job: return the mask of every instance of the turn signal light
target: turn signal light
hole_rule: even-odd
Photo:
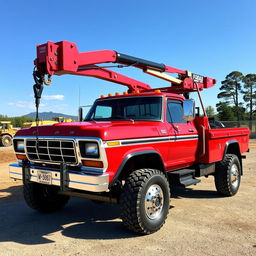
[[[90,167],[103,168],[103,162],[101,161],[84,160],[82,160],[83,167],[84,166]]]
[[[114,141],[110,142],[107,142],[107,145],[110,146],[119,146],[120,144],[120,142],[118,141]]]
[[[22,154],[16,154],[16,158],[20,160],[24,160],[27,159],[27,156]]]

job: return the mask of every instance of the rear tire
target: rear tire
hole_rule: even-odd
[[[69,196],[61,195],[58,194],[59,188],[55,186],[51,186],[37,183],[27,183],[23,185],[23,190],[24,198],[26,202],[29,207],[40,212],[48,213],[60,210],[66,205],[69,199]]]
[[[223,195],[226,196],[231,196],[235,195],[238,191],[240,185],[241,177],[241,165],[239,160],[237,156],[233,154],[226,154],[223,160],[219,162],[216,164],[215,175],[215,186],[218,192]]]
[[[8,147],[12,145],[12,137],[10,135],[6,134],[5,136],[4,134],[1,138],[1,145],[5,147]]]
[[[120,201],[121,217],[125,226],[132,231],[137,233],[148,234],[155,232],[160,229],[163,225],[167,217],[169,210],[170,193],[169,189],[169,185],[168,181],[166,177],[161,171],[154,169],[141,169],[133,172],[127,178],[120,197]]]

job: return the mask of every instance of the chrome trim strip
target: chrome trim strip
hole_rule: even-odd
[[[97,192],[104,192],[108,190],[109,178],[109,174],[96,175],[92,175],[70,171],[67,174],[68,179],[66,180],[67,182],[67,187],[69,188],[82,190],[86,191]],[[30,181],[38,183],[37,176],[37,172],[39,171],[43,171],[50,172],[52,175],[52,185],[59,186],[60,186],[60,170],[55,169],[39,168],[41,169],[32,167],[29,171],[30,172],[29,179]],[[22,167],[21,167],[16,163],[9,165],[9,172],[10,178],[21,180],[22,180]]]
[[[107,143],[110,142],[110,141],[105,141],[104,143],[104,147],[106,148],[111,147],[116,147],[134,145],[143,144],[158,143],[183,141],[194,140],[198,140],[199,135],[187,135],[183,136],[171,136],[159,137],[143,138],[135,139],[117,140],[110,140],[112,141],[111,142],[117,141],[121,143],[120,144],[115,146],[108,146]]]
[[[73,136],[53,136],[55,137],[47,136],[39,136],[39,139],[43,138],[46,139],[72,139],[74,140],[83,138],[81,139],[92,139],[99,140],[99,138],[97,137],[91,137],[79,136],[81,137]],[[17,135],[13,137],[15,138],[13,139],[22,139],[27,138],[36,139],[36,136],[32,135],[28,135],[22,136]]]

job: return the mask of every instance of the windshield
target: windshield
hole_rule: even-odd
[[[95,120],[95,121],[130,120],[140,120],[157,121],[161,120],[162,101],[162,97],[151,97],[135,97],[112,99],[108,99],[104,100],[96,101],[87,115],[85,121]]]

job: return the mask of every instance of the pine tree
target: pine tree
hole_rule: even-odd
[[[207,106],[206,109],[207,116],[212,117],[214,117],[216,115],[215,112],[214,108],[211,106]]]
[[[234,113],[232,109],[232,107],[228,106],[227,103],[220,102],[216,105],[217,107],[218,115],[218,119],[221,121],[232,121],[236,120]]]
[[[226,76],[225,80],[221,82],[222,84],[221,88],[220,86],[220,91],[222,91],[218,94],[218,98],[224,98],[226,102],[227,105],[232,104],[237,108],[235,109],[237,109],[242,106],[242,103],[239,102],[239,94],[241,91],[242,86],[241,85],[241,81],[242,83],[244,78],[242,73],[238,71],[234,71],[232,72]],[[240,118],[239,111],[237,111],[236,114],[237,120],[241,119]]]
[[[244,78],[244,90],[242,90],[243,95],[244,94],[243,98],[246,103],[247,103],[246,105],[249,109],[249,120],[251,121],[253,118],[254,107],[256,104],[256,74],[247,74]]]

